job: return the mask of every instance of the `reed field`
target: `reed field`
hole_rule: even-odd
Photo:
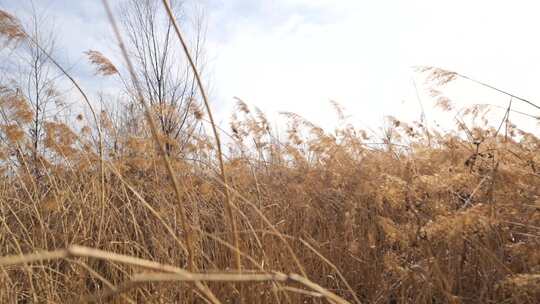
[[[461,74],[431,67],[418,70],[427,79],[438,107],[455,120],[455,129],[442,132],[422,121],[406,122],[389,116],[378,133],[360,129],[347,122],[348,111],[335,102],[336,130],[325,130],[302,117],[302,113],[282,113],[285,122],[278,132],[262,111],[238,99],[228,128],[220,128],[212,116],[212,110],[189,45],[166,0],[157,1],[171,22],[171,37],[183,47],[196,94],[184,113],[189,123],[174,139],[164,126],[163,116],[176,122],[178,112],[168,104],[150,103],[122,34],[114,10],[107,10],[116,41],[121,43],[122,63],[113,62],[98,51],[87,51],[87,58],[96,70],[96,77],[115,77],[122,72],[138,109],[130,121],[99,105],[75,77],[9,12],[0,10],[0,37],[16,53],[18,43],[36,48],[47,63],[71,85],[85,111],[63,120],[40,119],[39,109],[13,86],[0,86],[1,127],[0,171],[0,303],[381,303],[540,303],[540,138],[519,128],[521,118],[539,122],[537,105],[513,95],[513,103],[529,103],[531,113],[514,113],[511,103],[495,122],[484,119],[489,107],[473,105],[465,109],[453,109],[450,99],[435,96]],[[54,91],[43,91],[54,98]]]

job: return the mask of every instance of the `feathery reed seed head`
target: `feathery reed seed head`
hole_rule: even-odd
[[[90,50],[84,53],[88,56],[89,60],[92,64],[96,66],[96,74],[104,76],[110,76],[118,73],[118,70],[112,62],[100,52],[94,50]]]

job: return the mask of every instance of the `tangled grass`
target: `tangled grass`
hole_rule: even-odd
[[[486,124],[466,124],[460,119],[456,132],[439,133],[419,123],[409,124],[390,117],[383,136],[377,136],[344,123],[330,134],[295,113],[284,113],[289,122],[285,135],[274,132],[263,113],[240,101],[231,121],[230,135],[214,127],[214,135],[193,134],[182,148],[152,128],[152,108],[146,108],[146,124],[141,134],[122,133],[104,112],[99,124],[100,140],[96,146],[91,124],[76,131],[74,127],[60,122],[46,122],[45,152],[35,158],[25,126],[32,120],[27,104],[10,90],[3,90],[0,99],[5,122],[2,129],[0,200],[0,303],[118,302],[147,303],[536,303],[540,302],[540,139],[506,121],[504,133]],[[10,41],[26,37],[10,14],[0,31],[8,33]],[[94,52],[88,54],[96,65],[112,65],[102,54]],[[460,115],[481,119],[483,109],[471,108]],[[222,153],[218,133],[229,136],[227,154]],[[335,103],[339,121],[348,114]],[[201,121],[206,116],[198,108],[192,112]],[[168,152],[155,146],[165,142],[170,143]],[[114,73],[117,68],[97,69],[101,73]],[[438,102],[450,111],[448,100]],[[446,73],[437,79],[457,76]]]
[[[272,134],[264,117],[255,115],[243,104],[232,127],[234,139],[225,166],[230,175],[228,187],[235,202],[240,237],[239,250],[245,270],[240,273],[229,268],[237,248],[228,241],[229,230],[223,204],[225,187],[214,170],[215,151],[210,138],[196,138],[189,147],[197,160],[171,159],[174,172],[183,182],[181,192],[194,245],[194,257],[200,276],[223,275],[222,281],[206,278],[206,286],[223,302],[238,300],[240,293],[246,302],[320,302],[326,290],[347,301],[365,303],[488,303],[492,302],[535,303],[538,299],[540,203],[539,139],[525,132],[513,139],[495,134],[495,129],[473,130],[481,140],[470,141],[455,134],[432,134],[428,146],[427,137],[414,133],[403,123],[392,129],[396,141],[373,146],[364,133],[351,127],[341,128],[330,135],[294,116],[288,138],[280,142]],[[85,136],[72,132],[67,136],[49,136],[56,160],[41,160],[43,176],[38,179],[21,168],[4,168],[0,191],[1,230],[0,241],[4,256],[68,248],[65,254],[52,260],[46,255],[29,262],[8,265],[2,260],[2,302],[27,299],[37,302],[60,302],[64,300],[103,296],[130,283],[123,296],[136,302],[172,302],[205,297],[180,278],[164,276],[141,282],[142,266],[108,258],[107,254],[120,254],[187,269],[188,256],[174,191],[150,138],[126,138],[121,154],[106,162],[105,218],[100,218],[100,179],[97,156],[75,144]],[[91,255],[71,254],[72,245],[99,248],[108,253],[97,258]],[[302,273],[323,290],[313,289],[284,275]],[[67,127],[51,126],[48,132],[65,133]]]

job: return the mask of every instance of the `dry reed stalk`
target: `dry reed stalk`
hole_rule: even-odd
[[[74,299],[69,303],[102,303],[109,298],[113,297],[117,295],[123,296],[125,292],[129,291],[133,289],[139,285],[139,284],[129,281],[118,285],[114,287],[95,294],[84,296],[78,297],[78,299]],[[129,302],[130,298],[123,298]]]
[[[247,204],[252,207],[257,214],[272,231],[285,245],[289,253],[293,259],[300,272],[303,276],[307,278],[307,274],[305,270],[297,256],[289,243],[284,236],[275,226],[263,213],[258,207],[257,205],[245,197],[235,189],[230,187],[226,183],[221,185],[233,192],[242,200]],[[223,183],[219,179],[218,182]],[[233,206],[237,209],[239,207]]]
[[[151,110],[145,101],[134,68],[124,44],[113,14],[107,0],[102,0],[103,4],[112,27],[127,65],[130,76],[135,86],[140,103],[142,104],[145,110],[146,118],[149,124],[153,138],[158,146],[168,174],[171,179],[172,183],[179,206],[181,218],[181,226],[185,233],[186,244],[188,252],[189,269],[193,271],[197,269],[194,253],[195,253],[192,237],[192,231],[187,222],[185,207],[182,201],[182,196],[178,182],[170,161],[168,157],[164,146],[160,140],[159,133],[155,123],[153,119]],[[216,304],[221,303],[208,287],[203,284],[199,281],[194,281],[195,285],[212,303]]]
[[[361,302],[355,292],[342,273],[338,268],[318,251],[310,244],[306,241],[300,238],[300,242],[303,244],[313,252],[322,260],[328,265],[335,271],[346,286],[351,295],[357,304],[361,304]]]
[[[136,282],[163,282],[174,281],[178,282],[187,281],[201,281],[224,282],[260,282],[275,281],[284,282],[288,280],[288,276],[281,273],[267,274],[269,273],[249,273],[243,272],[241,273],[195,273],[188,276],[184,275],[163,273],[140,273],[133,276],[132,280]]]
[[[72,257],[84,257],[125,264],[159,272],[160,273],[142,273],[132,276],[131,280],[122,285],[124,286],[111,291],[115,294],[118,292],[124,292],[134,287],[143,282],[159,282],[174,281],[199,283],[203,281],[226,282],[296,282],[322,295],[330,301],[335,303],[344,304],[350,304],[349,302],[317,284],[302,276],[293,273],[289,275],[278,272],[272,273],[259,273],[251,271],[244,271],[240,273],[195,273],[171,265],[158,263],[154,261],[97,249],[77,245],[73,245],[67,248],[53,251],[44,251],[31,254],[6,256],[0,258],[0,267],[5,267],[46,261],[51,260],[65,259],[69,261]],[[215,298],[212,302],[216,303],[220,303],[219,299]],[[212,295],[204,294],[212,300]],[[204,289],[203,293],[210,290]]]
[[[179,206],[181,217],[181,224],[182,228],[185,232],[186,238],[186,243],[189,259],[189,269],[196,269],[193,244],[192,241],[192,233],[187,223],[187,219],[184,205],[182,202],[182,197],[179,185],[176,176],[173,171],[171,163],[168,157],[162,142],[160,140],[159,132],[152,116],[151,110],[144,99],[143,94],[132,63],[130,59],[119,30],[116,24],[115,18],[109,5],[107,0],[102,0],[103,4],[106,10],[109,21],[110,22],[127,65],[130,76],[136,89],[139,101],[145,110],[146,118],[150,127],[152,135],[158,147],[167,171],[172,183]]]
[[[117,169],[111,165],[111,171],[115,174],[128,190],[130,190],[135,196],[151,214],[155,216],[161,224],[165,227],[167,231],[174,239],[181,248],[189,255],[189,250],[182,243],[178,238],[171,227],[166,222],[163,218],[138,192],[124,179]]]
[[[416,70],[420,72],[428,72],[428,80],[432,81],[436,81],[437,85],[444,85],[455,80],[456,78],[460,78],[465,79],[500,93],[516,99],[525,103],[537,109],[540,109],[540,106],[535,103],[531,101],[508,92],[500,89],[481,81],[475,79],[463,74],[457,72],[451,71],[436,67],[430,66],[425,66],[421,67],[416,67]]]
[[[33,254],[23,255],[7,256],[0,258],[0,267],[6,266],[10,266],[48,260],[66,259],[73,257],[82,257],[93,258],[112,262],[116,262],[144,268],[151,270],[178,274],[179,275],[190,276],[191,273],[181,268],[135,257],[115,253],[82,246],[73,245],[65,249],[50,251],[39,252]],[[202,293],[210,299],[212,303],[217,304],[221,303],[206,286],[202,285],[199,281],[192,280]],[[134,284],[129,284],[130,288],[119,288],[120,292],[124,292],[129,289],[135,286]]]
[[[220,138],[213,117],[206,92],[202,83],[200,75],[181,32],[180,28],[168,0],[161,0],[166,10],[168,16],[173,25],[173,26],[194,74],[209,118],[212,128],[218,152],[218,157],[222,182],[225,186],[225,197],[226,203],[225,207],[232,230],[232,236],[234,244],[238,250],[240,249],[237,224],[233,212],[233,204],[230,196],[226,173],[224,164],[223,155]],[[238,252],[235,256],[236,266],[238,270],[242,270],[241,258]]]
[[[276,235],[285,245],[287,250],[293,259],[298,269],[303,276],[307,278],[307,274],[298,257],[285,237],[275,226],[264,214],[258,206],[245,197],[235,189],[228,186],[228,184],[224,184],[222,180],[213,178],[215,181],[219,183],[225,188],[229,189],[233,193],[239,197],[242,201],[252,207],[253,209],[265,224],[272,230],[272,234]],[[242,255],[241,251],[237,248],[231,248],[231,250],[235,251],[237,254]],[[234,205],[233,206],[241,215],[242,213],[238,206]],[[255,235],[256,240],[259,245],[260,243],[259,238]],[[228,243],[223,245],[230,248]],[[250,224],[250,231],[254,231]],[[207,236],[212,237],[211,234]],[[204,233],[201,230],[200,233]]]
[[[69,259],[68,261],[72,263],[76,264],[80,266],[90,273],[93,276],[97,278],[102,282],[109,288],[111,292],[119,293],[122,289],[117,287],[108,280],[101,275],[92,268],[85,263],[77,260]],[[131,304],[135,304],[136,302],[123,293],[118,294],[127,302]],[[82,300],[79,302],[89,302],[89,300],[80,299]],[[104,297],[99,297],[102,298]]]

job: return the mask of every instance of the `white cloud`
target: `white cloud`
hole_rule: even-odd
[[[540,100],[540,91],[534,80],[540,71],[540,44],[534,38],[534,28],[540,28],[540,20],[534,17],[540,5],[533,1],[419,1],[315,1],[300,0],[296,1],[232,1],[238,3],[249,3],[250,7],[271,8],[267,15],[256,9],[240,10],[240,14],[253,14],[253,16],[235,16],[234,12],[226,11],[227,21],[238,26],[228,26],[227,40],[213,45],[216,58],[215,67],[219,95],[222,101],[230,102],[232,96],[239,96],[268,111],[295,111],[325,126],[330,126],[334,118],[329,112],[328,99],[334,99],[345,105],[357,119],[372,125],[378,125],[385,114],[411,119],[418,118],[420,111],[411,79],[414,75],[409,67],[419,65],[434,65],[458,71],[534,100]],[[460,89],[449,92],[460,106],[482,101],[506,106],[508,98],[477,86],[463,83]],[[309,18],[303,16],[300,7],[311,7]],[[443,116],[430,110],[431,119],[443,120]],[[275,20],[274,11],[287,12]],[[272,23],[264,22],[265,17],[277,21]],[[534,108],[520,107],[533,114]],[[308,19],[325,21],[308,23]],[[429,102],[424,100],[428,109]]]
[[[409,67],[417,65],[433,65],[457,71],[536,101],[540,100],[540,89],[536,82],[540,71],[540,43],[536,37],[536,29],[540,28],[540,19],[536,18],[540,5],[537,1],[478,0],[474,1],[412,0],[407,1],[389,0],[371,1],[355,0],[205,0],[202,5],[207,9],[208,23],[208,52],[211,59],[214,105],[220,109],[220,120],[226,120],[232,110],[233,96],[238,96],[268,112],[293,111],[325,126],[331,126],[334,118],[327,100],[333,99],[343,104],[356,120],[376,126],[386,114],[407,119],[418,118],[420,110],[411,79],[414,75]],[[70,63],[76,63],[74,70],[91,88],[103,88],[107,82],[93,80],[92,70],[84,61],[83,51],[91,48],[100,50],[114,57],[114,45],[100,1],[49,0],[34,2],[46,8],[55,18],[62,49]],[[479,102],[506,105],[508,98],[472,84],[461,82],[459,88],[448,91],[458,104],[463,105]],[[29,2],[0,1],[4,7],[22,12]],[[520,110],[539,116],[539,111],[516,103]],[[428,117],[440,120],[444,117],[429,109]],[[427,109],[430,103],[422,96]],[[423,83],[417,79],[420,90]]]

